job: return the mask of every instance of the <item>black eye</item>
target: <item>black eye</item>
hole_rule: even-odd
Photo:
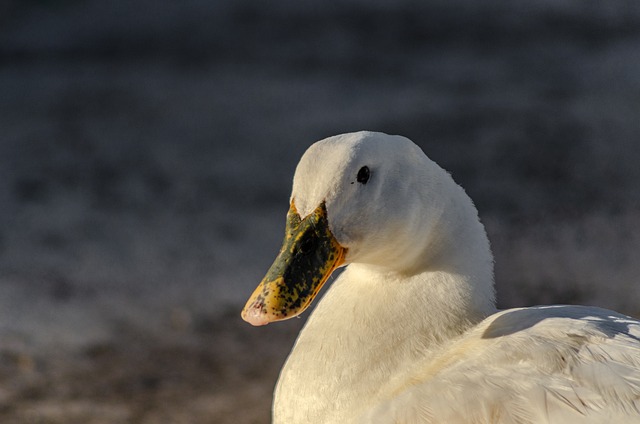
[[[370,171],[368,167],[367,166],[363,166],[358,172],[356,180],[360,183],[365,184],[367,183],[370,177]]]

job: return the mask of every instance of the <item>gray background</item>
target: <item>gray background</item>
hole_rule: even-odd
[[[102,2],[95,0],[0,1],[0,419],[17,422],[267,422],[271,387],[302,319],[255,331],[239,321],[239,310],[277,253],[284,224],[292,175],[299,157],[312,142],[331,135],[364,129],[406,135],[451,173],[475,201],[494,247],[499,306],[506,307],[546,303],[592,303],[638,316],[640,260],[640,5],[637,1],[543,0],[526,1],[281,1],[215,0]]]

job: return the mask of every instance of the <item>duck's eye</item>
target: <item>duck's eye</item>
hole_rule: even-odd
[[[358,172],[356,180],[360,183],[365,185],[368,181],[370,177],[370,171],[368,167],[367,166],[363,166]]]

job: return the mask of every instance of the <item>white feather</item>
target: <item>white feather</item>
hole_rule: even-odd
[[[302,423],[627,423],[640,422],[640,322],[614,312],[590,307],[560,306],[525,308],[496,312],[494,301],[492,256],[486,234],[471,200],[449,175],[428,158],[409,139],[377,133],[361,132],[333,137],[314,144],[303,156],[294,176],[292,199],[303,217],[325,200],[330,227],[337,240],[348,249],[347,267],[319,303],[301,333],[281,373],[274,398],[274,420],[275,424]],[[355,182],[359,168],[369,166],[372,175],[366,185]]]

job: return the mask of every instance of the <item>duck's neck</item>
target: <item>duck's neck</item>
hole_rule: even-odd
[[[295,423],[354,422],[362,408],[384,398],[384,393],[380,391],[393,378],[413,367],[417,362],[428,363],[444,345],[493,312],[493,306],[479,308],[471,302],[471,295],[466,287],[469,276],[455,275],[440,271],[427,272],[407,278],[352,264],[335,282],[311,315],[281,373],[274,401],[274,423]]]
[[[416,364],[428,362],[443,346],[495,311],[494,301],[492,259],[484,229],[475,216],[475,220],[454,220],[470,228],[447,224],[449,234],[438,237],[437,248],[425,244],[425,263],[415,268],[412,274],[364,264],[351,264],[333,284],[310,317],[281,373],[274,401],[274,423],[325,422],[354,421],[360,410],[384,396],[381,390],[388,382]],[[447,245],[446,240],[458,240],[457,246]]]

